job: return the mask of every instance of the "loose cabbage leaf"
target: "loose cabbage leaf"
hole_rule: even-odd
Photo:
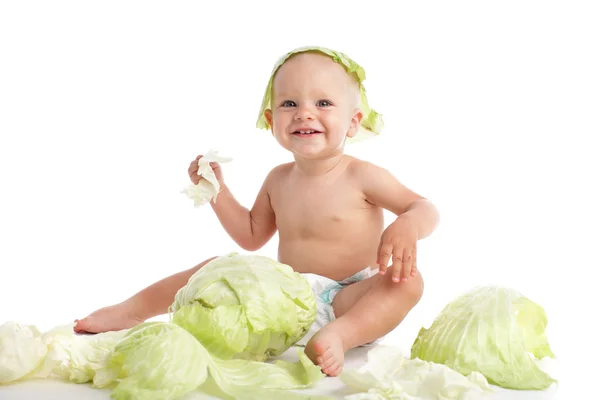
[[[37,378],[56,377],[76,383],[84,383],[96,380],[96,373],[106,365],[106,359],[111,353],[117,344],[126,334],[127,330],[106,332],[92,335],[84,334],[73,334],[73,324],[55,327],[42,335],[43,341],[48,345],[48,352],[41,367],[32,374],[30,378]]]
[[[492,392],[484,376],[477,372],[472,372],[466,377],[455,371],[443,365],[416,359],[405,359],[400,350],[393,347],[379,345],[368,352],[368,363],[357,369],[348,369],[342,372],[340,379],[349,386],[361,391],[362,393],[346,396],[346,400],[372,399],[427,400],[436,400],[440,399],[453,400],[466,400],[472,398],[480,398],[483,393]]]
[[[13,382],[23,378],[32,371],[42,364],[48,351],[48,349],[42,338],[41,333],[35,326],[29,325],[24,325],[13,321],[9,321],[0,326],[0,384],[5,384]]]
[[[19,380],[57,378],[77,383],[82,383],[94,380],[97,371],[105,366],[105,359],[112,351],[119,340],[124,336],[126,331],[109,332],[93,335],[77,335],[73,333],[73,325],[60,325],[42,334],[34,325],[25,325],[10,321],[0,326],[0,384],[13,382]]]
[[[116,385],[111,395],[116,400],[136,398],[141,400],[176,399],[196,389],[213,391],[216,389],[232,398],[258,398],[262,395],[279,393],[282,397],[289,394],[283,390],[298,389],[308,387],[324,377],[319,368],[313,364],[304,353],[299,350],[299,363],[291,363],[278,361],[274,364],[241,360],[223,360],[213,357],[194,336],[178,325],[166,322],[146,322],[132,329],[116,347],[105,370],[98,373],[103,382],[103,386]]]
[[[117,344],[108,362],[105,370],[99,372],[103,387],[116,382],[116,386],[111,394],[112,398],[116,400],[136,399],[143,400],[164,400],[177,399],[199,387],[206,379],[208,375],[207,364],[211,361],[206,351],[195,338],[177,325],[160,322],[148,322],[132,328],[122,340]]]

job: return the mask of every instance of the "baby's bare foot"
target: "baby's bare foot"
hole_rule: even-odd
[[[321,366],[322,372],[329,376],[337,376],[342,372],[344,360],[344,349],[343,342],[340,336],[334,331],[325,327],[315,334],[306,345],[305,352],[315,365]]]
[[[75,321],[74,331],[78,333],[88,332],[89,333],[98,333],[110,331],[116,331],[131,328],[143,322],[143,320],[135,316],[135,315],[124,302],[116,305],[111,306],[100,309],[92,313],[83,319]]]

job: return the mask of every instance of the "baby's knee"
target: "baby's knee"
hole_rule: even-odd
[[[420,272],[416,272],[418,273],[414,276],[409,277],[407,281],[400,283],[399,292],[402,292],[403,297],[411,304],[416,305],[420,300],[423,294],[424,290],[424,283],[423,278]]]

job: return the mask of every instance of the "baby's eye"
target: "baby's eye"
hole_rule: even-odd
[[[317,103],[318,106],[321,107],[327,107],[332,105],[332,103],[328,100],[319,100]]]
[[[295,102],[288,100],[287,100],[282,103],[283,108],[284,107],[294,107],[296,106]]]

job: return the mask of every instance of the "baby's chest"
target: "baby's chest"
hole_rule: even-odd
[[[317,232],[326,233],[337,230],[344,229],[344,226],[355,223],[366,203],[358,192],[350,190],[337,190],[333,188],[282,191],[272,198],[273,205],[279,230],[292,230],[305,235],[313,235]]]

